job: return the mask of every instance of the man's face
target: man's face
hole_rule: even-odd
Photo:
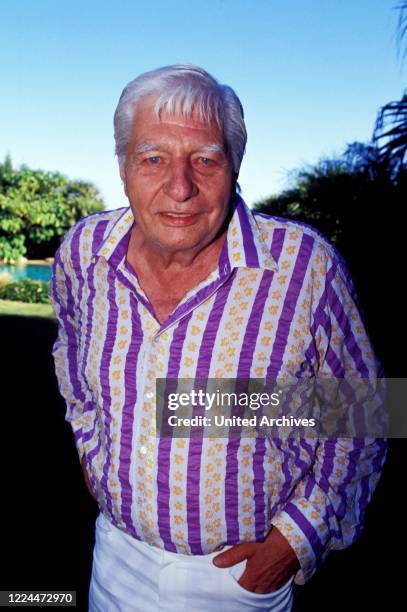
[[[225,220],[232,192],[233,175],[230,163],[225,154],[222,134],[216,126],[209,126],[194,118],[186,119],[179,116],[162,113],[159,120],[153,112],[155,98],[147,98],[139,104],[133,125],[125,162],[121,174],[137,225],[138,230],[142,232],[144,240],[154,247],[170,255],[182,251],[197,252],[212,242]]]

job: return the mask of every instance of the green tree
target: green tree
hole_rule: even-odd
[[[83,181],[72,181],[58,172],[48,172],[41,170],[33,170],[25,166],[15,170],[12,166],[11,160],[8,155],[0,166],[0,259],[15,260],[24,255],[34,258],[53,256],[62,236],[81,218],[105,207],[96,187],[91,184]]]
[[[366,223],[366,219],[372,216],[375,203],[381,201],[389,204],[397,199],[399,191],[392,178],[395,162],[390,159],[383,159],[376,147],[357,142],[349,145],[341,157],[324,159],[313,166],[306,166],[290,174],[291,186],[277,195],[273,195],[255,204],[256,209],[273,215],[288,218],[309,224],[315,227],[345,252],[348,250],[348,239],[356,225]]]
[[[402,376],[404,359],[402,355],[404,345],[400,335],[400,323],[403,319],[405,306],[400,296],[402,277],[402,266],[405,259],[405,207],[407,179],[407,165],[401,165],[395,177],[395,159],[383,158],[376,147],[359,143],[352,143],[341,157],[321,161],[314,166],[306,167],[292,174],[290,187],[280,194],[272,196],[256,204],[255,209],[279,217],[288,218],[314,226],[334,243],[346,261],[358,292],[360,310],[364,313],[370,336],[380,359],[385,363],[388,376]]]

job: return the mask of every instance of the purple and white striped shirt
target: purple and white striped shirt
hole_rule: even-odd
[[[203,554],[244,541],[262,541],[274,524],[292,545],[302,566],[294,579],[299,585],[309,579],[329,550],[347,547],[360,535],[365,510],[379,478],[387,449],[383,440],[363,439],[191,438],[161,438],[156,436],[155,409],[155,378],[280,378],[304,375],[378,377],[378,366],[357,307],[352,282],[340,254],[316,230],[299,223],[251,212],[238,197],[217,268],[193,290],[189,292],[161,325],[125,256],[134,219],[130,208],[98,213],[85,218],[69,231],[56,254],[50,293],[59,323],[59,334],[53,350],[60,390],[67,403],[66,418],[72,425],[80,458],[84,461],[99,508],[112,523],[134,537],[164,549],[185,554]]]

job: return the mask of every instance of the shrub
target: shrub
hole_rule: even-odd
[[[8,283],[2,287],[0,287],[0,299],[25,302],[30,303],[41,303],[45,304],[50,302],[48,294],[49,290],[49,283],[41,281],[25,279],[21,281]]]

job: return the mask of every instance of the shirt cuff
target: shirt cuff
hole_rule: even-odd
[[[287,503],[283,510],[274,516],[271,520],[271,524],[276,527],[287,540],[297,556],[301,568],[295,573],[294,582],[298,585],[303,585],[313,576],[323,558],[328,554],[329,550],[328,544],[329,540],[329,532],[326,523],[308,500],[304,498],[299,498]]]

